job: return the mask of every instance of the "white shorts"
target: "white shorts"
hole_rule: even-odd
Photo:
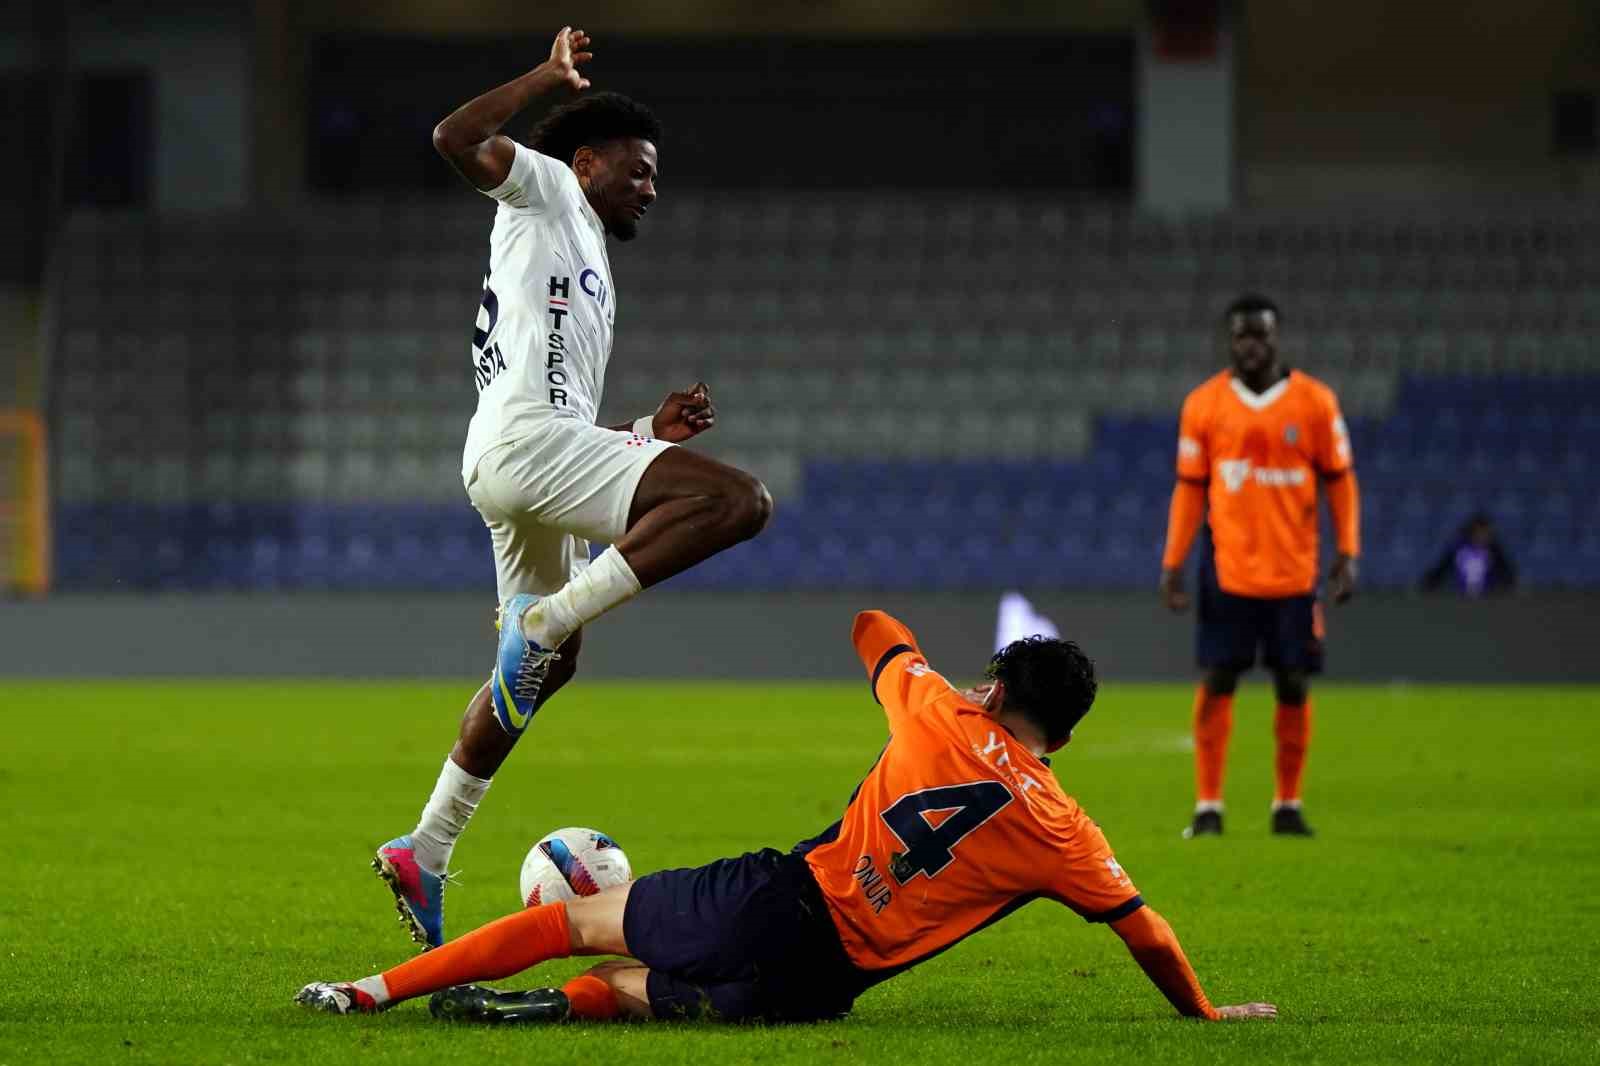
[[[562,417],[552,417],[524,438],[492,447],[479,460],[466,481],[467,494],[491,532],[500,602],[518,593],[551,594],[565,585],[589,564],[589,541],[612,544],[623,536],[637,486],[650,462],[675,445]]]

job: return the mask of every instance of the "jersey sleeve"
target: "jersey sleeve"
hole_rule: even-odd
[[[1319,473],[1324,476],[1335,476],[1346,472],[1353,467],[1353,457],[1347,426],[1341,412],[1336,395],[1331,389],[1325,389],[1322,400],[1316,439],[1317,447],[1316,464]]]
[[[1133,913],[1145,904],[1138,890],[1116,859],[1102,832],[1093,821],[1083,816],[1069,841],[1060,848],[1054,862],[1054,876],[1049,892],[1089,922],[1114,922]]]
[[[1202,484],[1209,480],[1210,464],[1207,431],[1202,390],[1197,389],[1186,398],[1182,408],[1177,446],[1176,476],[1179,480]]]
[[[911,631],[901,622],[883,611],[865,611],[857,614],[852,631],[852,640],[869,677],[874,697],[883,707],[893,734],[901,723],[935,699],[953,691],[948,682],[930,668]]]
[[[484,194],[514,209],[543,213],[554,211],[565,205],[568,199],[571,179],[571,171],[554,158],[541,154],[522,144],[513,142],[515,151],[513,162],[506,180]]]

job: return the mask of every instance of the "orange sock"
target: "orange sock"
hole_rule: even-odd
[[[1221,804],[1227,748],[1233,725],[1233,694],[1210,694],[1203,684],[1198,687],[1195,700],[1193,725],[1195,745],[1196,794],[1197,803]]]
[[[506,977],[550,959],[568,957],[571,953],[570,932],[565,903],[559,902],[531,908],[503,917],[381,974],[390,1001],[396,1002],[458,984]]]
[[[1276,755],[1275,759],[1276,781],[1275,804],[1298,804],[1300,800],[1302,777],[1311,730],[1312,709],[1309,698],[1303,706],[1278,705],[1275,714]]]
[[[618,1016],[620,1009],[616,992],[607,982],[598,977],[586,974],[570,980],[562,988],[570,1003],[573,1017],[588,1020],[612,1020]]]

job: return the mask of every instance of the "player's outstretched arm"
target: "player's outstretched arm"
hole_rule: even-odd
[[[435,149],[478,189],[487,191],[501,185],[509,175],[515,155],[514,142],[498,133],[505,123],[535,100],[565,87],[578,92],[590,85],[577,68],[592,58],[592,53],[586,50],[592,41],[583,30],[565,27],[556,36],[549,59],[526,74],[476,98],[456,110],[435,127],[432,138]]]
[[[1273,1004],[1259,1003],[1212,1007],[1175,934],[1168,923],[1147,904],[1127,916],[1111,924],[1112,929],[1123,939],[1134,959],[1182,1016],[1215,1021],[1276,1017],[1277,1010]]]

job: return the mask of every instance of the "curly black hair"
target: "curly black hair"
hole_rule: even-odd
[[[1098,690],[1094,663],[1074,641],[1032,636],[1012,642],[995,654],[987,666],[986,676],[1004,684],[1004,706],[1019,710],[1042,731],[1052,749],[1066,742],[1076,725],[1090,710]]]
[[[1263,312],[1271,312],[1281,323],[1282,315],[1276,304],[1269,298],[1259,293],[1252,292],[1241,295],[1230,304],[1223,315],[1224,321],[1230,321],[1234,314],[1249,314]]]
[[[540,153],[570,164],[579,148],[587,146],[593,148],[619,139],[636,138],[658,144],[662,135],[661,123],[650,110],[628,97],[616,92],[600,92],[582,96],[551,111],[529,133],[529,146]]]

